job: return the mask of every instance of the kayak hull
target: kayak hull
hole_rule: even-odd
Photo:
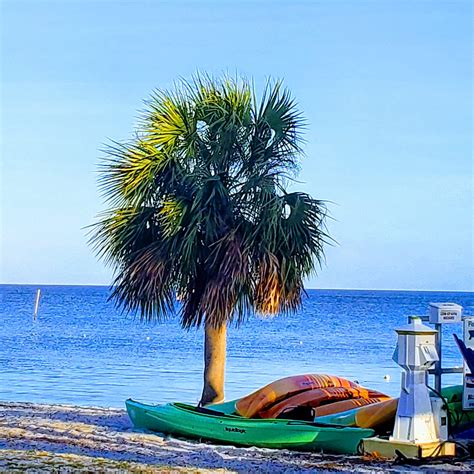
[[[234,415],[212,414],[212,410],[204,410],[203,414],[194,407],[185,404],[173,403],[162,405],[147,405],[131,400],[126,400],[126,408],[135,427],[157,432],[190,438],[203,439],[226,444],[231,444],[239,446],[253,446],[266,448],[304,450],[343,454],[353,454],[357,452],[358,445],[362,439],[374,435],[374,430],[366,429],[333,425],[323,425],[295,420],[273,419],[249,419]]]

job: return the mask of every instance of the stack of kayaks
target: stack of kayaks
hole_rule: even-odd
[[[237,401],[235,408],[236,413],[247,418],[278,418],[296,407],[310,407],[315,409],[316,416],[332,413],[389,399],[390,397],[382,393],[362,387],[356,383],[337,376],[314,374],[308,374],[284,378],[276,381]],[[328,407],[333,408],[328,412]]]
[[[331,453],[351,454],[356,453],[361,440],[392,427],[397,407],[398,400],[378,392],[364,388],[343,378],[326,375],[301,375],[278,380],[239,400],[200,408],[180,403],[171,403],[163,405],[147,405],[131,400],[126,401],[127,410],[135,427],[162,433],[235,445],[319,451]],[[443,394],[447,399],[451,419],[458,423],[470,421],[471,415],[463,415],[459,395],[463,387],[454,387],[444,390]],[[295,419],[301,406],[310,409],[315,417],[310,420]]]

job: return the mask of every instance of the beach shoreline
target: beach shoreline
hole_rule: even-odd
[[[135,431],[124,409],[20,402],[0,402],[0,471],[15,472],[56,472],[60,469],[79,471],[160,472],[310,472],[410,472],[427,471],[446,472],[450,471],[473,472],[474,461],[422,466],[402,466],[389,462],[357,456],[340,456],[301,452],[215,445],[172,438],[149,433]]]

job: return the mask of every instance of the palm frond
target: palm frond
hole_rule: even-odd
[[[172,272],[172,263],[162,248],[153,244],[133,254],[122,267],[115,279],[111,296],[117,306],[127,313],[138,313],[142,319],[148,320],[157,319],[165,319],[174,313],[175,297]]]
[[[187,141],[195,134],[196,128],[196,123],[191,104],[189,104],[186,97],[180,94],[174,94],[162,91],[155,91],[145,103],[146,108],[141,121],[143,129],[143,133],[147,141],[164,152],[172,152],[178,148],[188,145]],[[192,149],[187,151],[192,153]]]
[[[106,264],[115,266],[127,261],[130,255],[154,242],[158,237],[159,230],[156,224],[155,214],[156,210],[152,207],[123,207],[105,212],[100,215],[100,220],[91,227],[89,237],[89,241],[93,248],[99,258],[104,259]]]

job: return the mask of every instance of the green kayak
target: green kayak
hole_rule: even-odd
[[[208,409],[197,408],[189,405],[178,403],[171,403],[163,405],[147,405],[128,399],[126,403],[128,413],[135,427],[157,432],[242,446],[253,446],[267,448],[279,448],[318,451],[343,454],[355,454],[361,439],[375,435],[373,430],[293,420],[279,419],[249,419]]]

